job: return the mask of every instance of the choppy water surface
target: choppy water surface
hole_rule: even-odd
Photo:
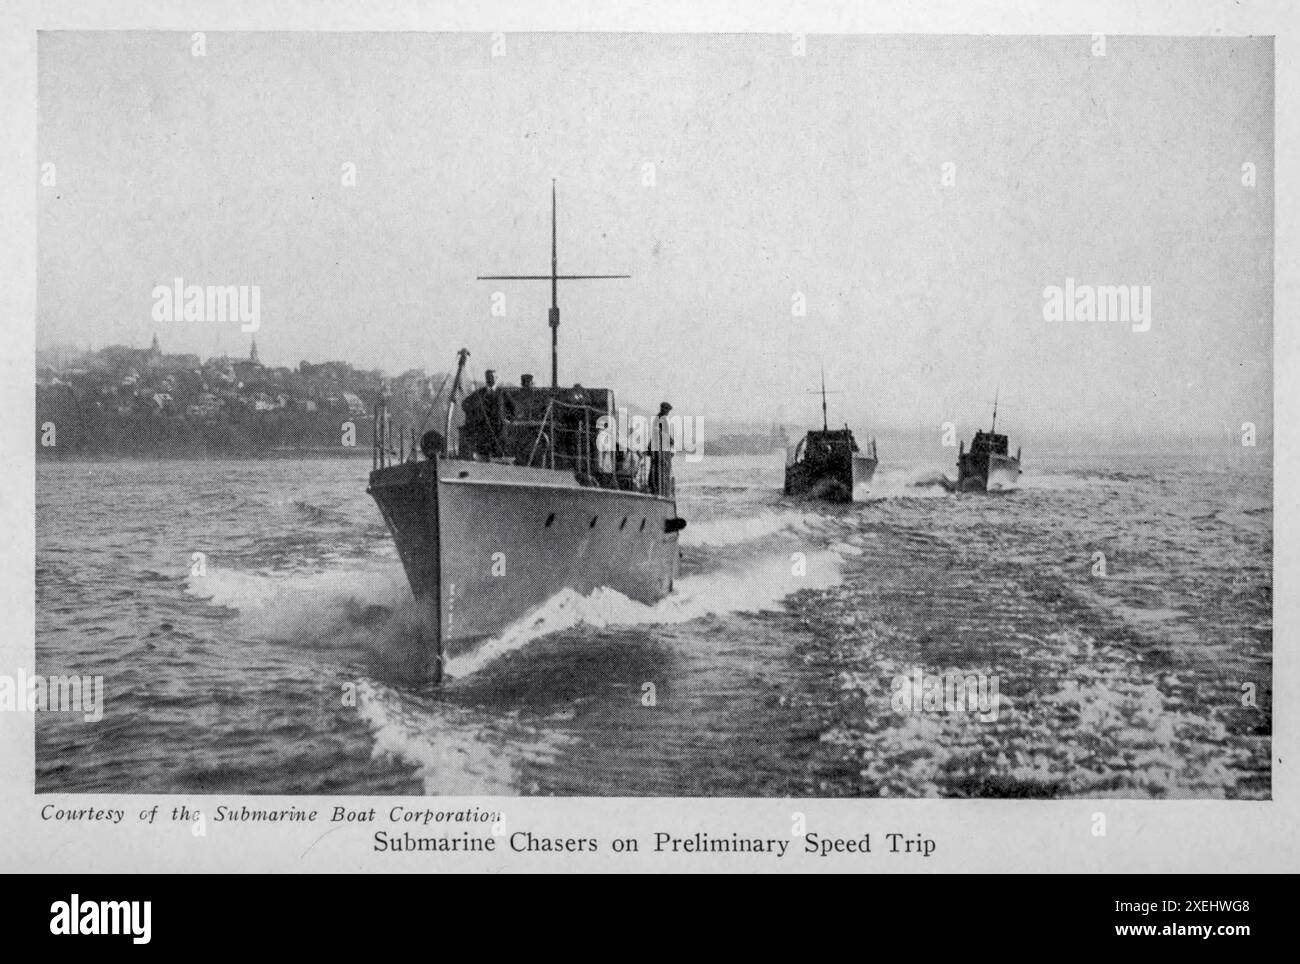
[[[707,459],[680,472],[679,511],[687,519],[678,592],[654,607],[607,593],[562,597],[448,668],[455,678],[439,689],[405,682],[401,654],[410,637],[409,591],[383,520],[365,492],[366,460],[43,464],[37,468],[37,670],[105,676],[106,714],[98,724],[46,713],[37,715],[37,787],[42,791],[635,795],[1268,797],[1271,791],[1272,487],[1266,455],[1214,458],[1034,459],[1029,451],[1023,490],[1003,497],[960,496],[914,485],[940,466],[883,462],[874,502],[836,507],[781,498],[781,456]],[[898,712],[891,703],[895,675],[919,672],[995,676],[1001,698],[996,721],[961,712]],[[1105,553],[1106,578],[1095,574],[1097,552]],[[1253,685],[1255,706],[1243,705],[1244,684]]]

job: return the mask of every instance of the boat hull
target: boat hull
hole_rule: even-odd
[[[787,464],[785,471],[784,495],[799,496],[838,502],[862,502],[869,498],[877,460],[869,456],[856,454],[849,457],[811,466],[806,463]]]
[[[990,454],[984,464],[967,456],[959,463],[959,475],[957,489],[962,492],[1004,492],[1018,488],[1021,471],[1019,458],[997,454]]]
[[[605,586],[642,603],[654,603],[672,590],[678,571],[677,533],[684,524],[677,516],[675,500],[628,491],[580,486],[571,473],[489,463],[441,459],[396,465],[372,472],[369,489],[393,534],[419,613],[422,643],[432,651],[428,676],[440,676],[441,663],[500,631],[564,589],[584,594]]]
[[[1018,487],[1021,473],[1020,464],[1018,459],[1003,456],[991,456],[985,488],[989,492],[1007,491]]]
[[[856,502],[867,501],[870,495],[872,482],[877,465],[876,460],[868,457],[854,455],[852,461],[852,478],[851,501]]]

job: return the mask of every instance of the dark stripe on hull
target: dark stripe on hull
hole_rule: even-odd
[[[867,456],[855,455],[836,466],[818,471],[802,463],[786,465],[784,495],[806,496],[844,502],[865,500],[869,495],[877,461]]]
[[[1017,487],[1021,472],[1019,459],[996,454],[991,454],[986,465],[982,465],[966,455],[959,463],[958,491],[971,492],[1004,491]]]
[[[417,668],[417,674],[439,680],[441,676],[438,588],[441,576],[440,534],[435,465],[432,461],[412,464],[399,464],[371,473],[369,491],[375,500],[392,534],[417,605],[419,632],[419,656],[427,664]]]

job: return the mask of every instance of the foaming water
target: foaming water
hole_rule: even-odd
[[[414,633],[415,621],[407,583],[398,563],[359,565],[353,561],[339,568],[319,571],[249,572],[211,568],[203,575],[190,575],[186,581],[186,593],[201,601],[233,612],[238,631],[254,639],[317,648],[374,647],[385,639],[401,638]],[[397,637],[390,631],[397,626]]]
[[[923,497],[942,497],[948,495],[953,484],[942,469],[931,467],[907,470],[903,469],[877,469],[873,479],[871,490],[872,496],[881,498],[900,497],[916,498]]]
[[[841,551],[822,551],[789,566],[777,558],[736,571],[720,571],[679,579],[674,593],[653,604],[639,603],[611,589],[601,588],[585,596],[567,589],[472,651],[447,661],[445,669],[451,677],[463,677],[479,670],[490,661],[542,637],[581,626],[595,628],[677,625],[706,617],[744,612],[760,612],[772,609],[795,589],[826,589],[840,582]],[[801,569],[797,584],[792,581],[792,567]],[[854,547],[842,547],[849,553]]]
[[[790,510],[780,511],[764,511],[750,516],[709,519],[689,526],[682,532],[678,545],[724,547],[733,546],[778,534],[807,532],[813,516],[809,513]]]
[[[379,604],[394,605],[402,599],[407,588],[399,567],[390,565],[383,568],[285,572],[249,571],[213,569],[202,575],[192,574],[186,578],[185,587],[187,593],[199,600],[257,616],[261,628],[271,625],[265,620],[284,617],[291,621],[303,612],[357,605]]]
[[[381,762],[390,760],[414,768],[425,793],[453,795],[502,795],[511,794],[515,772],[508,755],[493,745],[490,723],[470,710],[431,702],[368,679],[358,683],[358,714],[371,727],[374,743],[372,759]]]
[[[92,727],[44,713],[35,720],[39,791],[809,796],[1186,797],[1266,798],[1271,794],[1272,488],[1267,453],[1243,449],[1198,464],[1176,459],[1027,458],[1020,491],[997,498],[949,493],[939,481],[947,460],[881,463],[867,504],[829,505],[781,496],[782,455],[709,459],[684,471],[679,491],[681,574],[670,597],[648,606],[608,590],[560,594],[473,651],[450,660],[444,686],[422,685],[417,613],[389,535],[364,489],[365,465],[353,460],[75,465],[41,464],[37,480],[37,671],[105,675],[105,718]],[[900,712],[892,703],[894,679],[915,674],[968,673],[999,684],[996,720],[958,712]],[[1254,684],[1255,705],[1242,705],[1242,681]]]

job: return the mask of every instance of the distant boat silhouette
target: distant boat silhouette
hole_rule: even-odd
[[[871,440],[869,447],[870,455],[862,454],[849,427],[830,431],[828,423],[825,382],[823,370],[821,384],[823,430],[810,430],[796,448],[785,469],[784,495],[803,496],[841,502],[864,501],[869,497],[872,480],[878,463],[875,440]]]
[[[1008,491],[1017,487],[1021,473],[1020,448],[1013,458],[1008,453],[1008,440],[1006,435],[996,434],[997,398],[995,393],[992,424],[989,432],[976,431],[969,451],[965,450],[964,442],[959,450],[957,492],[995,492]]]

